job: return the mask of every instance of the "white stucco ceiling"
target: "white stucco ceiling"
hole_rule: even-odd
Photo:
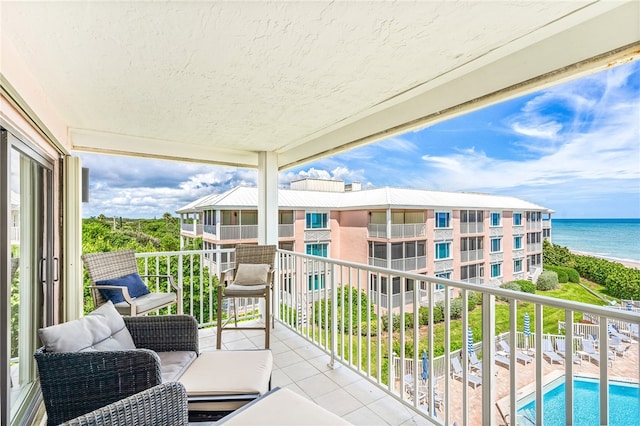
[[[258,150],[278,152],[278,164],[282,168],[427,124],[581,72],[587,72],[638,56],[640,43],[640,1],[555,1],[309,2],[0,2],[1,68],[3,79],[30,104],[46,104],[67,127],[64,144],[71,150],[148,156],[256,167]],[[38,85],[38,91],[25,89],[26,84]],[[534,80],[557,71],[548,79]]]

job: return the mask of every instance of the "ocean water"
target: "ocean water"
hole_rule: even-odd
[[[552,218],[552,243],[567,247],[572,251],[578,251],[615,259],[640,262],[640,219],[558,219]]]

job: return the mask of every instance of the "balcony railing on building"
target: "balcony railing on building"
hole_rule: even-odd
[[[447,280],[408,272],[358,264],[279,250],[277,256],[277,276],[274,303],[278,326],[288,328],[324,350],[330,357],[330,365],[342,364],[360,374],[374,386],[393,396],[434,424],[443,424],[446,417],[449,424],[496,423],[498,399],[506,418],[523,419],[518,411],[526,369],[534,369],[529,376],[539,419],[543,414],[542,394],[549,368],[543,353],[543,339],[568,341],[566,359],[573,359],[580,347],[580,335],[596,330],[601,340],[607,337],[609,323],[632,330],[640,326],[640,314],[630,310],[590,305],[460,281]],[[220,266],[203,260],[205,251],[138,254],[143,272],[172,270],[184,292],[184,312],[194,316],[203,328],[215,323],[215,293]],[[624,370],[627,381],[638,383],[640,376],[640,365],[637,354],[599,367],[592,366],[587,359],[580,368],[569,362],[554,368],[563,373],[567,400],[574,399],[573,382],[576,374],[590,367],[590,374],[604,384]],[[498,340],[505,340],[514,351],[526,351],[534,358],[527,366],[512,360],[509,370],[494,363]],[[471,373],[467,356],[468,328],[474,331],[473,347],[482,361],[482,384],[476,389],[465,386]],[[419,399],[406,392],[409,377],[422,377],[422,356],[425,351],[427,360],[425,389],[426,398]],[[600,423],[607,423],[607,411],[610,397],[607,386],[599,386]],[[508,320],[508,332],[495,336],[495,319],[498,308]],[[530,304],[527,310],[531,315],[531,334],[522,333],[522,303]],[[462,380],[453,379],[450,359],[461,356]],[[241,309],[247,318],[256,318],[257,305],[249,300]],[[546,323],[551,316],[564,322],[556,334]],[[574,422],[578,415],[568,404],[565,412],[566,422]],[[574,314],[594,322],[588,329],[575,320]],[[214,259],[218,253],[230,254],[232,250],[206,251],[207,258]],[[629,335],[636,343],[640,337],[631,331]],[[439,408],[435,408],[436,392],[441,400]],[[439,323],[435,315],[441,315],[446,319]],[[478,302],[478,307],[470,310],[469,305]],[[387,284],[378,291],[376,283]],[[448,320],[454,314],[459,321]]]
[[[258,236],[258,225],[219,225],[219,236],[216,225],[204,225],[203,230],[204,237],[211,240],[218,240],[222,241],[227,240],[257,240]],[[294,224],[278,224],[279,238],[294,238]]]
[[[368,223],[368,238],[382,238],[386,239],[395,238],[411,238],[425,236],[426,234],[426,223],[391,224],[390,233],[387,230],[387,224],[382,224]]]

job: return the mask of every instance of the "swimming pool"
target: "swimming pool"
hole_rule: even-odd
[[[615,426],[640,425],[640,396],[638,384],[609,381],[609,426]],[[590,426],[599,424],[599,380],[577,377],[574,380],[574,425],[581,425]],[[565,426],[565,385],[564,376],[545,386],[545,393],[543,398],[544,408],[543,413],[545,426]],[[518,417],[524,421],[529,420],[535,422],[535,413],[536,407],[535,394],[519,400]]]

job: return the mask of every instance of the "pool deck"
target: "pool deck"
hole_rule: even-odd
[[[608,367],[609,380],[614,380],[638,383],[640,367],[639,360],[639,343],[635,340],[623,357],[617,356]],[[496,364],[498,373],[495,379],[495,388],[497,404],[504,415],[509,414],[510,401],[509,370],[500,364]],[[535,392],[535,361],[526,365],[517,362],[517,380],[518,384],[517,399],[520,399]],[[460,424],[462,413],[461,401],[462,387],[460,381],[454,381],[451,386],[451,397],[452,401],[451,410],[451,422],[456,421]],[[573,372],[574,376],[599,378],[599,366],[585,357],[581,364],[573,363]],[[482,408],[481,403],[482,385],[475,389],[468,387],[470,405],[469,414],[469,419],[481,419]],[[543,362],[544,368],[544,385],[565,374],[565,364],[551,363],[545,358]],[[495,413],[497,425],[506,425],[496,408]]]

